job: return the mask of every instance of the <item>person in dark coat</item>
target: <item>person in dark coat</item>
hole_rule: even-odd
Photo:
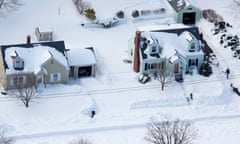
[[[227,80],[229,78],[230,70],[228,67],[226,70],[226,74]]]
[[[193,95],[194,94],[190,93],[190,99],[193,100]]]
[[[96,113],[93,109],[91,112],[91,117],[92,119],[95,115]]]

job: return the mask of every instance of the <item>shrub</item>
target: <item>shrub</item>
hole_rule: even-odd
[[[201,75],[209,77],[212,73],[212,69],[209,63],[205,62],[204,62],[200,68],[200,73]]]
[[[118,11],[116,14],[117,17],[122,19],[123,17],[124,19],[124,12],[122,11]]]
[[[165,12],[167,10],[164,8],[160,8],[158,9],[154,9],[153,12],[155,14],[157,14]]]
[[[151,10],[141,10],[141,15],[150,15],[151,14]]]
[[[94,9],[90,8],[89,8],[87,9],[86,9],[84,14],[85,14],[86,17],[92,20],[95,20],[96,19],[96,15],[94,14],[96,14]]]
[[[217,23],[215,22],[223,21],[223,18],[213,10],[211,9],[206,9],[208,10],[203,10],[202,14],[204,18],[208,21],[212,23]]]
[[[138,10],[134,10],[132,13],[132,17],[137,18],[135,17],[139,17],[139,11]]]

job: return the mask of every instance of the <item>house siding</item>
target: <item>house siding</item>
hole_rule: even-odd
[[[58,73],[62,74],[61,75],[61,78],[57,83],[67,83],[68,81],[69,71],[68,73],[68,68],[63,65],[54,58],[51,58],[45,62],[42,66],[46,69],[47,73],[47,75],[45,77],[45,83],[52,84],[56,83],[57,82],[51,82],[51,74]]]
[[[159,68],[151,68],[151,65],[158,65],[163,62],[165,61],[166,67],[168,69],[170,68],[168,63],[167,60],[168,59],[163,58],[165,59],[148,59],[144,60],[142,59],[140,67],[140,73],[150,75],[148,74],[152,74],[156,72],[157,71],[159,71]],[[145,67],[147,66],[148,68]]]
[[[10,74],[6,76],[6,80],[5,87],[3,87],[7,90],[16,89],[20,86],[19,85],[12,83],[13,78],[20,77],[24,77],[25,80],[23,81],[25,81],[23,86],[26,87],[30,87],[36,84],[35,81],[36,81],[36,77],[35,77],[34,73],[28,73],[21,72],[14,74]]]
[[[2,51],[0,51],[0,83],[3,88],[6,88],[6,78],[4,65]],[[0,47],[1,49],[1,45]]]

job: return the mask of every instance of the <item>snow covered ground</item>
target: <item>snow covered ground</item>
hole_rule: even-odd
[[[8,136],[13,137],[17,144],[65,144],[79,138],[89,139],[94,144],[145,144],[144,138],[146,131],[145,126],[151,117],[159,117],[164,114],[192,121],[199,131],[198,136],[195,143],[200,144],[201,143],[210,144],[214,143],[223,144],[227,143],[238,144],[238,140],[240,133],[240,97],[233,93],[230,86],[231,83],[240,88],[240,60],[232,57],[232,52],[228,49],[224,49],[218,42],[219,37],[211,35],[212,24],[202,20],[199,24],[204,33],[204,37],[214,49],[216,55],[220,64],[219,67],[213,67],[215,73],[209,78],[200,76],[197,74],[187,75],[183,84],[172,82],[167,85],[164,91],[161,91],[160,83],[154,80],[144,85],[140,84],[137,80],[138,74],[134,73],[130,64],[123,63],[123,59],[127,57],[128,40],[135,34],[135,30],[139,26],[162,24],[171,23],[172,20],[167,13],[166,18],[154,19],[143,21],[134,22],[129,20],[125,23],[109,29],[95,28],[85,28],[80,25],[85,19],[78,14],[71,0],[23,0],[23,6],[16,12],[4,18],[0,18],[0,44],[6,44],[25,43],[27,35],[31,35],[33,43],[36,39],[34,35],[34,28],[38,26],[48,26],[53,27],[56,40],[64,40],[67,48],[85,47],[92,46],[96,49],[98,64],[98,74],[96,78],[85,78],[70,82],[65,85],[48,85],[46,89],[42,92],[37,100],[30,104],[30,108],[27,109],[17,100],[4,95],[0,96],[0,126],[5,127]],[[123,0],[125,1],[117,0],[113,1],[109,0],[89,0],[99,16],[107,17],[119,10],[131,8],[135,6],[139,7],[143,2],[145,7],[158,4],[158,0]],[[201,9],[212,8],[232,23],[229,15],[226,11],[229,0],[210,1],[204,0],[195,0],[195,2]],[[226,80],[225,72],[226,66],[231,69],[230,79]],[[192,92],[194,99],[190,104],[185,99]],[[92,120],[89,116],[91,110],[96,110],[96,115]],[[234,32],[240,31],[233,26]]]

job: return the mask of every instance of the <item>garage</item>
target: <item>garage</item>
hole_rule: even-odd
[[[196,17],[196,13],[194,12],[190,12],[192,13],[183,13],[183,19],[182,23],[187,25],[190,24],[195,24]]]
[[[171,7],[173,11],[173,15],[176,22],[178,23],[182,23],[187,25],[191,25],[195,24],[201,19],[202,15],[202,11],[198,8],[191,4],[189,1],[185,0],[169,0],[167,1]]]
[[[79,67],[78,70],[78,78],[83,77],[91,76],[92,74],[92,67],[91,66],[87,66],[85,67]]]
[[[87,48],[83,48],[75,47],[71,46],[70,49],[67,54],[68,56],[68,60],[70,68],[69,75],[71,78],[76,79],[84,77],[95,76],[96,68],[96,61],[94,49],[91,47]]]

